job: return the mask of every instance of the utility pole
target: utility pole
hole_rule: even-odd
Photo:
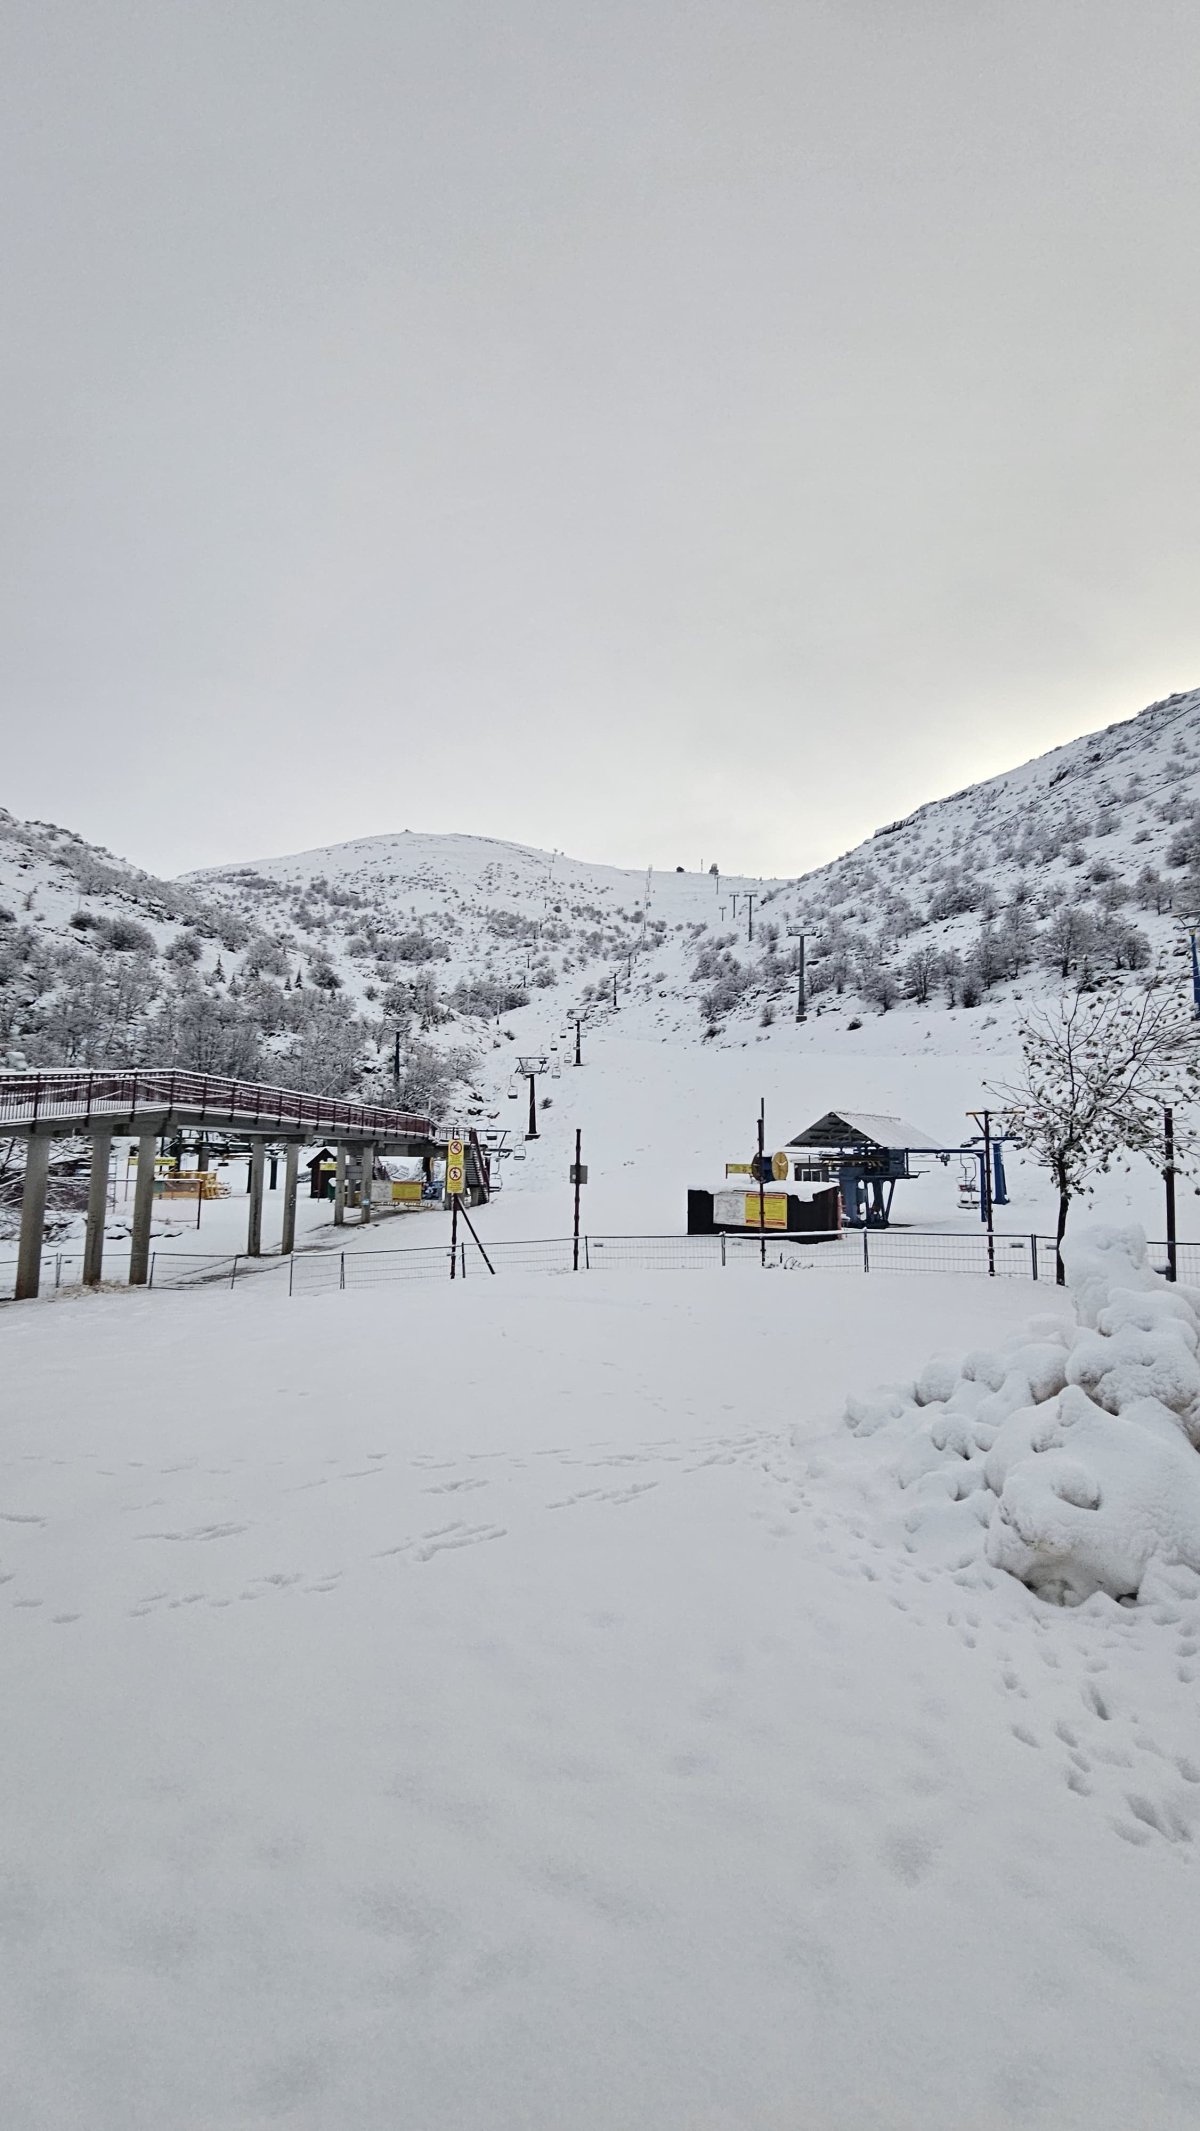
[[[987,1232],[988,1277],[995,1277],[995,1259],[993,1211],[991,1112],[986,1107],[982,1113],[984,1154],[983,1159],[983,1203]]]
[[[757,1124],[759,1201],[760,1223],[760,1263],[765,1269],[766,1261],[765,1220],[765,1098],[760,1098],[760,1109]]]
[[[1173,1283],[1177,1280],[1176,1181],[1174,1124],[1173,1109],[1166,1106],[1163,1113],[1164,1135],[1164,1175],[1166,1206],[1167,1248],[1167,1280]]]
[[[744,898],[748,906],[748,929],[747,934],[748,944],[753,942],[753,909],[755,900],[758,899],[756,891],[746,891]]]

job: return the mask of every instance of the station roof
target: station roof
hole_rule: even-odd
[[[786,1144],[791,1148],[827,1149],[866,1146],[890,1150],[913,1149],[938,1152],[941,1144],[924,1129],[893,1115],[845,1111],[827,1113]]]

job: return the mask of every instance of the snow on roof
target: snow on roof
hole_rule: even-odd
[[[884,1148],[936,1150],[942,1144],[924,1129],[894,1115],[845,1111],[827,1113],[787,1144],[792,1147],[823,1147],[865,1142]]]

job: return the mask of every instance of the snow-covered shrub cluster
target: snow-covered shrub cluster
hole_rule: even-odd
[[[1200,1294],[1166,1283],[1147,1263],[1145,1237],[1137,1228],[1094,1226],[1063,1247],[1077,1323],[1042,1317],[998,1348],[931,1360],[914,1383],[847,1400],[846,1421],[859,1437],[879,1437],[907,1503],[902,1517],[906,1546],[957,1568],[982,1555],[1048,1600],[1074,1605],[1101,1591],[1116,1599],[1135,1598],[1152,1563],[1180,1563],[1200,1572]]]

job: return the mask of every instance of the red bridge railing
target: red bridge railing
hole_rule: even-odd
[[[316,1134],[339,1133],[347,1137],[436,1137],[437,1127],[430,1118],[381,1106],[339,1100],[295,1090],[183,1071],[109,1072],[65,1069],[41,1072],[0,1074],[0,1128],[61,1120],[65,1132],[107,1115],[136,1121],[140,1114],[149,1118],[169,1111],[192,1122],[292,1129],[306,1126]]]

